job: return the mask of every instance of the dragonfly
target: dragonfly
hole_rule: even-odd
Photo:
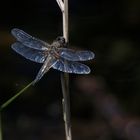
[[[61,36],[58,37],[50,44],[44,41],[32,36],[20,29],[16,28],[15,28],[11,30],[12,35],[16,38],[16,42],[11,45],[11,48],[16,52],[27,59],[28,59],[35,62],[43,64],[36,77],[32,84],[34,84],[40,80],[46,72],[48,72],[50,69],[51,68],[58,70],[62,72],[80,74],[89,74],[91,70],[90,69],[88,66],[76,61],[85,61],[93,59],[95,55],[92,51],[78,51],[71,49],[69,49],[67,48],[68,44],[65,40],[65,38]]]

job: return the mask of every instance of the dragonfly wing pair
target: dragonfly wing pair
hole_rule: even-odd
[[[49,54],[48,48],[50,49],[51,45],[50,45],[47,43],[30,35],[19,29],[16,28],[12,30],[12,34],[17,40],[17,42],[13,44],[12,45],[12,49],[24,57],[32,61],[39,63],[44,63],[48,56],[48,52]],[[90,68],[87,66],[81,63],[75,62],[73,61],[84,61],[89,60],[94,58],[94,53],[90,51],[75,51],[71,49],[63,48],[58,48],[58,53],[59,57],[55,58],[56,63],[53,62],[52,68],[59,70],[63,72],[81,74],[86,74],[90,73]],[[51,57],[54,59],[54,56]]]
[[[17,43],[12,44],[12,49],[17,52],[17,53],[21,55],[27,59],[28,59],[35,62],[39,63],[43,63],[45,61],[46,57],[45,53],[43,52],[45,51],[42,51],[30,48],[26,46],[19,42],[15,42]]]

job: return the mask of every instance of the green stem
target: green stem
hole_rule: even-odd
[[[5,108],[19,96],[30,87],[33,83],[33,81],[30,83],[16,94],[4,103],[0,106],[0,112]]]
[[[2,140],[2,127],[1,114],[1,110],[0,112],[0,140]]]

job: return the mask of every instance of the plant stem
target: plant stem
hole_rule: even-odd
[[[30,83],[25,87],[21,90],[8,100],[0,106],[0,140],[2,140],[2,123],[1,118],[2,120],[1,116],[2,110],[5,108],[19,96],[33,84],[33,81]]]
[[[68,41],[68,0],[64,0],[64,11],[62,11],[63,21],[63,35],[66,40],[67,43]]]
[[[66,139],[68,140],[72,140],[71,129],[70,113],[70,104],[69,89],[69,74],[67,73],[63,73],[65,74],[61,74],[61,82],[62,86],[63,98],[62,102],[63,104],[63,114],[65,125]],[[67,44],[68,42],[68,0],[64,0],[64,11],[62,12],[63,20],[63,35],[66,40]]]
[[[71,128],[70,113],[70,105],[69,90],[69,74],[68,76],[65,72],[65,74],[61,74],[61,81],[62,89],[63,97],[62,101],[63,107],[63,114],[65,125],[66,140],[72,140],[71,132]]]
[[[8,100],[0,106],[0,112],[5,108],[19,96],[30,87],[33,83],[33,81],[30,83],[25,87],[21,90]]]
[[[63,73],[65,74],[61,74],[61,81],[62,89],[63,97],[62,101],[63,107],[63,114],[65,125],[66,140],[72,140],[71,129],[70,113],[70,104],[69,89],[69,74],[67,73]],[[61,10],[63,19],[63,35],[67,43],[68,43],[68,0],[56,0]]]
[[[0,112],[0,140],[2,140],[2,127],[1,114],[1,110]]]

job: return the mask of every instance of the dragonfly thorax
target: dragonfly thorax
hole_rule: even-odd
[[[56,57],[57,59],[59,56],[59,51],[58,46],[50,45],[52,46],[48,49],[47,54],[49,54]]]

